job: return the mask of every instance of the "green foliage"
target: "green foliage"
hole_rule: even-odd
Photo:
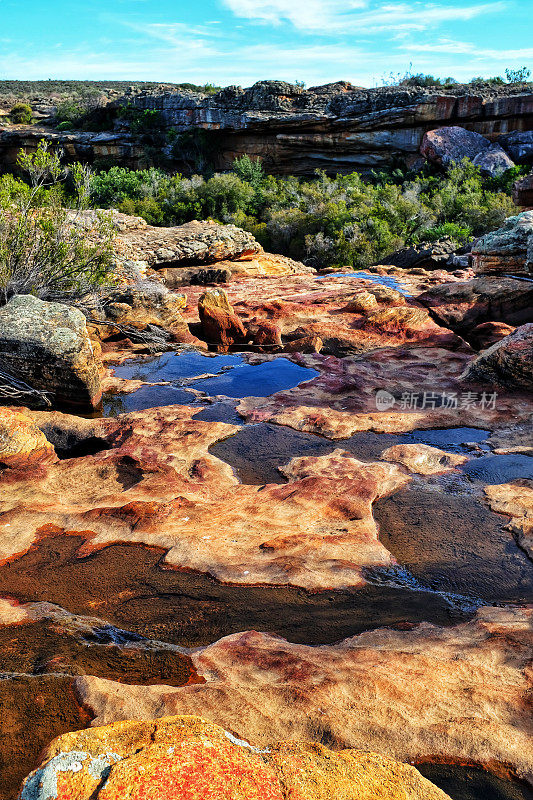
[[[131,131],[136,134],[155,131],[161,128],[161,115],[158,110],[150,109],[140,110],[133,105],[129,104],[118,109],[118,118],[128,123]]]
[[[505,72],[506,78],[508,83],[524,83],[528,82],[531,76],[531,70],[524,66],[523,67],[514,69],[506,69]]]
[[[73,128],[80,124],[85,112],[80,102],[72,100],[65,100],[58,103],[56,109],[56,122],[59,124],[67,123],[72,128]]]
[[[331,178],[319,171],[314,180],[301,180],[293,177],[279,178],[264,174],[261,163],[244,156],[234,162],[234,171],[209,177],[169,175],[159,170],[132,171],[116,167],[92,177],[92,203],[98,207],[114,207],[125,213],[139,215],[154,225],[176,225],[195,219],[214,218],[222,222],[233,223],[251,232],[266,249],[321,266],[348,265],[362,267],[375,263],[399,247],[449,236],[461,244],[476,236],[500,226],[505,218],[513,213],[514,207],[508,192],[512,178],[495,183],[481,177],[479,170],[468,161],[453,166],[444,174],[433,174],[428,168],[417,175],[396,168],[390,173],[381,173],[366,181],[357,173]]]
[[[75,126],[74,126],[73,122],[65,120],[65,121],[61,122],[56,126],[58,131],[66,131],[74,129]]]
[[[10,111],[10,118],[13,123],[18,124],[31,124],[33,117],[32,107],[26,103],[21,102],[15,104]]]
[[[106,214],[90,212],[92,220],[83,219],[80,214],[88,208],[90,179],[90,172],[80,164],[75,164],[68,173],[62,166],[59,153],[51,151],[45,142],[41,142],[34,154],[19,153],[18,165],[27,177],[27,183],[7,175],[0,177],[0,286],[1,298],[4,303],[15,294],[33,294],[44,299],[65,299],[82,295],[99,287],[106,281],[111,265],[112,225]],[[71,184],[70,207],[66,204],[64,187],[67,179]]]
[[[475,87],[478,86],[491,86],[504,85],[505,81],[500,76],[486,77],[478,76],[471,79],[470,84]]]

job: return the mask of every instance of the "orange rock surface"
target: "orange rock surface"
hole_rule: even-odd
[[[28,415],[18,411],[14,411],[7,408],[0,408],[0,464],[13,469],[26,469],[35,467],[40,464],[50,464],[58,460],[54,448]]]
[[[170,687],[130,687],[91,677],[75,679],[79,696],[99,725],[126,718],[147,719],[170,714],[199,714],[222,725],[234,734],[265,747],[276,737],[292,740],[327,738],[337,748],[348,747],[376,751],[401,760],[419,761],[434,760],[480,764],[511,771],[533,783],[533,758],[530,695],[532,687],[531,655],[533,646],[532,609],[480,608],[474,621],[445,629],[424,623],[409,631],[382,629],[364,633],[332,646],[311,647],[295,644],[265,633],[250,632],[228,636],[193,656],[198,672],[208,683],[174,689]]]
[[[347,750],[337,754],[318,744],[298,744],[280,743],[261,750],[237,739],[217,726],[191,716],[177,716],[149,722],[124,722],[100,728],[63,735],[56,739],[46,751],[42,766],[27,778],[20,796],[21,800],[48,800],[50,794],[59,800],[201,800],[326,800],[333,795],[344,800],[445,800],[448,796],[420,775],[414,767],[374,754]]]

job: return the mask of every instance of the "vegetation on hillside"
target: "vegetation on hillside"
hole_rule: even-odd
[[[209,177],[170,175],[156,169],[133,171],[118,167],[96,174],[92,181],[92,202],[95,207],[114,208],[128,214],[139,215],[152,225],[176,225],[195,219],[213,219],[226,223],[233,223],[252,232],[266,249],[323,266],[336,265],[365,266],[376,262],[402,246],[449,236],[461,244],[478,235],[498,227],[515,210],[510,195],[511,184],[523,170],[516,167],[497,179],[484,179],[477,168],[467,161],[438,174],[427,169],[416,175],[397,171],[375,175],[366,181],[357,173],[332,178],[318,171],[314,180],[276,177],[264,174],[260,163],[245,156],[235,161],[233,171]]]

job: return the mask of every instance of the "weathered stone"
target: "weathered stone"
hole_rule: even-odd
[[[505,273],[529,275],[533,274],[533,211],[526,211],[514,217],[507,218],[503,227],[487,234],[477,240],[472,249],[472,263],[475,273]]]
[[[0,408],[0,464],[13,469],[20,469],[33,468],[40,464],[52,463],[58,459],[53,447],[30,417],[23,413],[10,410],[6,408]]]
[[[271,744],[265,750],[255,747],[217,726],[194,716],[177,716],[146,722],[120,722],[104,727],[59,736],[47,749],[41,766],[26,779],[19,800],[49,800],[51,790],[59,797],[75,800],[138,800],[149,797],[153,800],[288,800],[322,800],[334,794],[348,800],[446,800],[447,795],[428,781],[413,767],[376,754],[347,750],[336,753],[318,744],[308,743],[293,744],[289,743]]]
[[[516,534],[520,546],[533,558],[533,481],[525,479],[520,479],[508,484],[492,485],[486,486],[484,490],[492,510],[511,516],[511,520],[506,527]]]
[[[473,158],[472,163],[479,168],[481,173],[484,175],[492,177],[500,175],[507,170],[515,166],[514,163],[503,148],[497,143],[492,143],[490,147],[477,155]]]
[[[516,182],[513,187],[513,200],[516,205],[528,208],[533,207],[533,171]]]
[[[450,238],[445,238],[432,243],[423,243],[419,245],[401,249],[395,252],[383,259],[383,264],[388,265],[393,265],[403,269],[423,269],[430,270],[446,268],[449,261],[457,247],[457,242]]]
[[[469,334],[469,343],[477,350],[484,350],[496,343],[513,332],[515,328],[502,322],[491,322],[482,323],[474,328]]]
[[[519,327],[512,333],[482,352],[470,365],[467,373],[469,379],[481,381],[496,385],[526,390],[533,390],[533,324],[531,323]]]
[[[452,471],[458,466],[466,462],[469,457],[444,451],[438,448],[422,444],[399,444],[386,449],[381,456],[384,460],[399,463],[407,467],[410,471],[423,475],[429,475]]]
[[[429,131],[424,135],[420,149],[421,154],[428,160],[446,167],[454,162],[458,163],[466,158],[472,161],[479,155],[488,151],[490,147],[490,141],[478,133],[458,126],[451,126]]]
[[[0,310],[0,362],[6,371],[37,389],[48,392],[54,403],[68,406],[91,407],[97,405],[101,398],[99,368],[87,330],[86,320],[81,311],[59,303],[49,303],[28,295],[20,295],[12,298],[6,306]]]
[[[468,623],[445,628],[423,623],[408,632],[384,628],[355,636],[334,645],[314,647],[290,643],[279,637],[252,631],[228,636],[192,656],[199,674],[206,678],[206,684],[174,689],[167,687],[132,687],[87,676],[75,679],[79,696],[100,725],[123,719],[145,719],[172,714],[201,714],[241,737],[266,748],[275,736],[294,741],[313,737],[316,741],[326,737],[335,748],[352,747],[386,753],[395,758],[415,762],[436,760],[484,765],[490,769],[506,768],[533,784],[530,707],[532,629],[530,609],[485,607],[478,610],[476,618]]]
[[[231,345],[243,343],[247,340],[247,332],[243,324],[232,308],[226,293],[223,289],[217,289],[204,292],[200,297],[198,303],[198,309],[204,337],[208,344],[215,346],[222,352],[226,351]]]
[[[376,297],[368,291],[362,290],[348,300],[348,302],[345,307],[347,311],[353,311],[362,314],[367,314],[376,310],[379,308]]]
[[[499,137],[498,142],[509,155],[516,164],[533,164],[533,130],[516,130]]]
[[[431,310],[431,316],[443,325],[463,335],[484,322],[502,322],[514,326],[533,321],[533,283],[526,281],[496,275],[492,277],[479,277],[468,281],[442,284],[418,295],[417,301]]]

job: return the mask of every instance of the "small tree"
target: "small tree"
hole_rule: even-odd
[[[506,69],[505,72],[506,78],[508,83],[524,83],[528,82],[531,75],[531,70],[524,66],[516,69]]]
[[[19,102],[12,107],[10,111],[10,118],[13,123],[18,124],[31,124],[33,117],[32,107],[28,103]]]
[[[44,299],[64,299],[80,297],[99,288],[108,278],[112,262],[113,227],[109,215],[98,212],[83,213],[89,206],[91,173],[86,167],[76,163],[69,171],[62,166],[59,153],[51,151],[43,140],[34,154],[19,153],[18,165],[28,176],[29,186],[8,176],[0,182],[0,303],[6,303],[14,294],[32,294]],[[71,206],[65,202],[64,184],[68,179],[72,188]]]
[[[251,184],[256,189],[260,186],[265,176],[263,170],[261,158],[252,159],[248,154],[244,154],[241,158],[234,159],[233,164],[233,170],[241,180]]]

